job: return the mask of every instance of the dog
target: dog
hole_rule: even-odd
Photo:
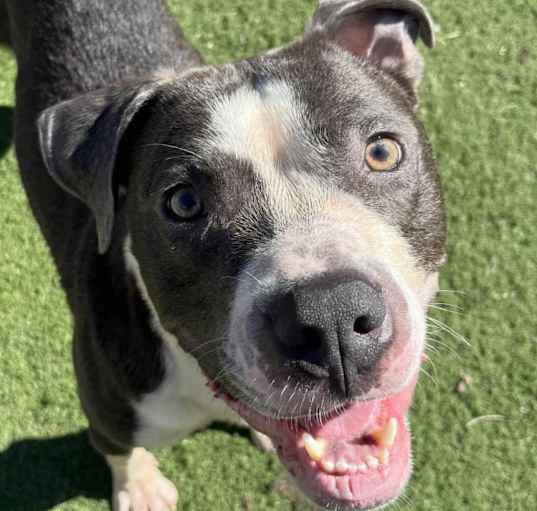
[[[74,320],[73,357],[81,405],[88,420],[91,442],[109,463],[113,479],[112,505],[118,511],[175,509],[178,490],[160,471],[149,449],[180,440],[216,420],[248,424],[264,447],[274,449],[299,490],[321,508],[344,510],[374,509],[398,498],[411,474],[411,442],[407,417],[423,356],[427,307],[438,289],[438,273],[445,259],[446,225],[439,175],[424,129],[416,118],[417,92],[424,65],[415,41],[434,47],[434,27],[430,15],[418,0],[321,0],[303,35],[297,41],[253,58],[218,66],[206,65],[159,0],[5,0],[11,28],[10,38],[17,60],[15,143],[23,186],[58,270]]]

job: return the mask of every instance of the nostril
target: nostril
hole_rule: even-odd
[[[304,342],[304,345],[308,347],[310,351],[316,352],[321,351],[323,346],[323,338],[321,333],[318,328],[307,326],[301,328],[301,337]]]
[[[315,365],[321,365],[324,358],[324,346],[322,333],[318,328],[308,326],[300,328],[292,340],[288,339],[284,346],[282,346],[285,356],[291,360],[306,362]]]
[[[379,321],[371,315],[362,315],[357,318],[354,323],[354,332],[360,335],[365,335],[371,332],[380,326]]]

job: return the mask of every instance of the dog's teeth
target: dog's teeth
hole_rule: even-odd
[[[371,435],[378,445],[385,448],[391,448],[394,444],[397,433],[398,427],[397,419],[392,417],[383,428],[375,432]]]
[[[302,438],[306,452],[313,461],[320,462],[323,458],[325,454],[327,449],[327,445],[326,440],[322,439],[317,439],[308,433],[304,433]]]
[[[336,467],[334,462],[330,460],[323,459],[321,462],[321,465],[324,472],[331,474],[335,473]]]
[[[368,469],[367,465],[365,463],[361,463],[357,465],[357,471],[361,473],[366,473]]]
[[[335,468],[336,472],[340,474],[347,474],[350,470],[349,464],[344,460],[338,460],[336,463]]]
[[[379,460],[375,457],[371,455],[367,455],[369,456],[366,456],[365,461],[368,467],[372,469],[374,469],[378,468],[379,464]]]
[[[358,468],[357,464],[351,463],[348,466],[348,473],[353,474],[354,474],[358,472]]]
[[[378,458],[379,460],[382,465],[386,465],[389,463],[390,455],[390,454],[387,448],[383,448],[379,450]]]

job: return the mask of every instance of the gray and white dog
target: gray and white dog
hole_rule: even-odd
[[[418,0],[323,0],[301,40],[257,57],[222,66],[206,66],[184,38],[161,0],[6,0],[18,66],[16,93],[16,151],[28,199],[58,268],[74,319],[74,360],[80,398],[94,446],[105,456],[113,473],[113,504],[119,511],[158,511],[175,507],[179,494],[160,472],[155,459],[146,449],[176,441],[216,420],[247,421],[265,446],[272,445],[297,485],[314,503],[332,510],[372,509],[399,497],[411,473],[411,447],[407,417],[423,354],[427,305],[435,294],[445,248],[445,220],[437,170],[421,125],[415,117],[417,88],[424,66],[415,44],[419,36],[430,48],[435,44],[431,19]]]

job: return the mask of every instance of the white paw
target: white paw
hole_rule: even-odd
[[[253,429],[251,429],[251,437],[254,444],[261,450],[270,453],[275,453],[276,450],[271,440],[268,436]]]
[[[112,469],[113,479],[113,495],[112,499],[114,511],[169,511],[177,509],[178,494],[174,485],[162,475],[158,468],[158,462],[152,454],[141,448],[135,448],[130,456],[122,459],[118,457],[107,458]]]
[[[151,482],[141,480],[128,482],[120,491],[115,491],[113,496],[114,506],[114,511],[168,511],[175,510],[177,506],[178,496],[177,491],[173,484],[161,475],[159,475]]]

